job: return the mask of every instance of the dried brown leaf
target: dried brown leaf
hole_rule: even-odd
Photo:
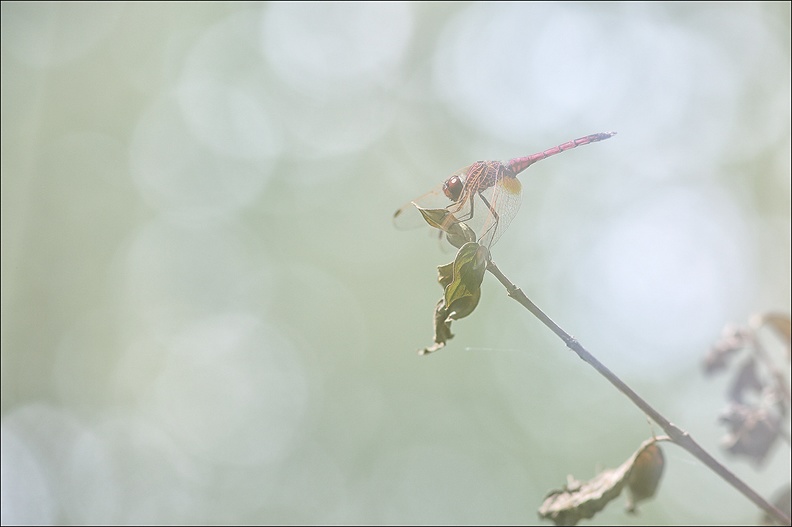
[[[758,466],[764,462],[772,447],[781,436],[781,422],[782,418],[770,405],[754,406],[732,403],[721,416],[720,420],[728,425],[729,431],[722,441],[723,447],[733,455],[747,458]]]
[[[593,479],[583,482],[576,480],[573,476],[568,476],[568,482],[562,489],[550,491],[538,511],[540,518],[552,520],[556,525],[575,525],[582,519],[590,518],[603,509],[609,502],[618,497],[624,486],[632,484],[632,496],[628,505],[628,510],[634,510],[634,506],[637,502],[653,496],[659,483],[663,468],[663,458],[662,453],[656,444],[657,440],[653,438],[644,442],[632,456],[616,469],[608,469],[601,472]],[[631,478],[632,471],[637,471],[635,476]]]
[[[713,374],[726,368],[734,355],[745,347],[750,338],[751,332],[744,329],[732,326],[728,326],[723,329],[721,337],[713,345],[705,357],[703,367],[706,374]]]
[[[635,457],[632,469],[629,474],[627,483],[630,496],[628,500],[627,509],[628,512],[635,513],[637,504],[654,496],[660,481],[664,468],[664,457],[662,451],[657,443],[652,443],[647,445],[639,451]]]
[[[431,226],[445,232],[447,240],[455,247],[459,249],[466,243],[477,241],[475,232],[464,223],[459,221],[454,215],[445,209],[426,209],[418,207],[419,212],[421,213],[425,221]]]
[[[740,404],[745,403],[745,395],[751,393],[755,394],[760,393],[765,388],[765,384],[760,380],[756,370],[757,365],[753,358],[748,358],[741,366],[734,377],[730,385],[728,392],[728,400]]]

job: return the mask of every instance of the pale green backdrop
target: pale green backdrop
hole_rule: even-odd
[[[451,258],[425,230],[399,231],[390,222],[394,210],[470,162],[529,154],[590,133],[615,130],[617,137],[546,160],[523,173],[523,208],[492,252],[503,271],[556,320],[632,386],[766,496],[789,479],[789,446],[779,448],[762,471],[718,450],[725,380],[704,380],[698,364],[725,324],[768,310],[790,311],[790,3],[2,3],[2,523],[533,524],[545,492],[563,484],[570,473],[583,480],[626,459],[653,431],[642,414],[517,305],[489,275],[478,311],[453,327],[457,337],[438,354],[420,358],[415,351],[432,343],[432,309],[440,295],[435,268]],[[668,466],[659,495],[635,516],[625,515],[621,499],[590,524],[753,524],[755,507],[682,451],[666,445]]]

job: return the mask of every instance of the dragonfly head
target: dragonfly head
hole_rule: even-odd
[[[453,202],[458,201],[461,195],[464,185],[461,179],[458,175],[453,175],[444,182],[442,188],[445,195]]]

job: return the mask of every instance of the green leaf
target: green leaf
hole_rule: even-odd
[[[481,285],[486,268],[488,257],[488,252],[486,248],[475,243],[469,242],[462,246],[458,252],[453,264],[451,281],[444,288],[444,300],[449,312],[449,318],[454,320],[462,318],[472,313],[479,301],[481,292]]]
[[[481,293],[481,285],[489,257],[489,253],[486,248],[473,242],[468,242],[461,247],[453,262],[438,267],[438,281],[444,290],[444,294],[435,307],[434,316],[434,344],[418,352],[423,355],[434,352],[444,347],[447,341],[453,337],[450,328],[451,322],[467,316],[473,312],[479,302]]]

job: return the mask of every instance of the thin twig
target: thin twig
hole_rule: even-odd
[[[508,280],[491,260],[486,268],[505,286],[508,295],[526,308],[561,339],[572,350],[584,361],[593,367],[625,395],[666,432],[673,442],[687,451],[711,469],[773,518],[785,525],[790,525],[790,518],[747,485],[696,443],[690,435],[669,421],[638,395],[626,384],[592,355],[575,339],[561,328],[539,308],[525,296],[521,289]]]

